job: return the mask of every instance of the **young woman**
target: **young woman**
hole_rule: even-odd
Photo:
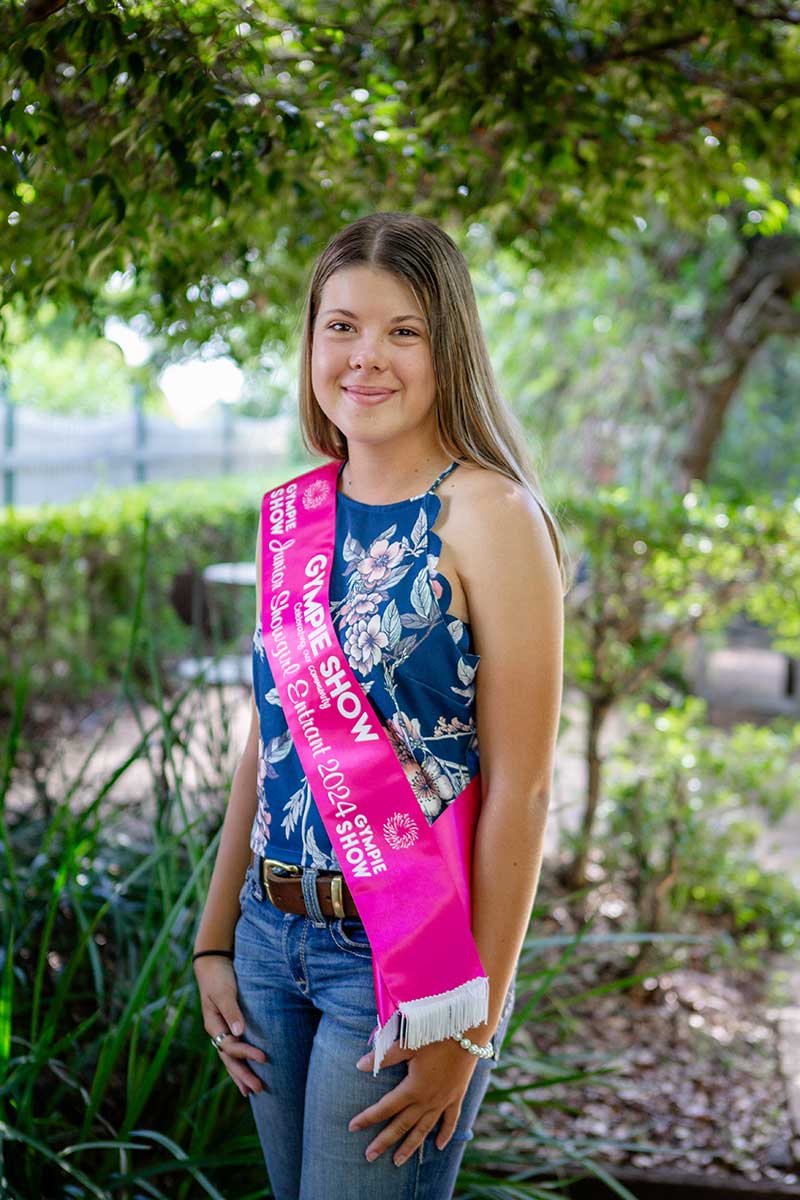
[[[300,381],[300,413],[304,445],[327,463],[266,494],[259,523],[252,725],[233,783],[210,888],[196,940],[195,968],[207,1030],[231,1079],[249,1101],[277,1200],[318,1200],[323,1196],[448,1200],[515,1002],[516,967],[536,893],[561,701],[564,594],[570,583],[567,553],[557,523],[546,507],[517,422],[495,386],[465,258],[439,225],[409,213],[381,212],[354,221],[333,238],[315,265],[306,302]]]

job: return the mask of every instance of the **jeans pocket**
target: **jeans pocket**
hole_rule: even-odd
[[[329,928],[333,942],[341,949],[360,957],[371,958],[373,953],[363,922],[358,917],[344,917],[332,921]]]

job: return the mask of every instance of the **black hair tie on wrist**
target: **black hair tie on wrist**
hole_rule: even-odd
[[[205,955],[219,955],[227,957],[234,961],[234,952],[229,950],[217,950],[212,949],[196,952],[192,955],[192,963],[198,958]]]

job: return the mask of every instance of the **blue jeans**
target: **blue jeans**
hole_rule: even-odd
[[[285,913],[269,902],[255,868],[249,866],[240,895],[240,916],[235,927],[234,964],[239,1000],[245,1020],[244,1040],[264,1050],[267,1062],[247,1061],[264,1088],[249,1098],[272,1189],[277,1200],[376,1200],[450,1200],[467,1141],[473,1137],[472,1127],[498,1057],[515,1001],[516,969],[507,993],[491,1059],[478,1059],[463,1100],[457,1127],[443,1151],[434,1145],[442,1117],[415,1152],[399,1167],[392,1162],[403,1136],[370,1164],[364,1152],[389,1120],[350,1132],[349,1121],[400,1083],[407,1075],[407,1061],[383,1066],[376,1077],[355,1067],[358,1059],[369,1050],[368,1040],[377,1018],[372,971],[372,952],[360,919],[323,916],[316,897],[314,869],[305,868],[302,883],[310,915]]]

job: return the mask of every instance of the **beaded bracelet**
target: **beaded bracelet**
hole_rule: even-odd
[[[478,1045],[462,1035],[450,1035],[454,1040],[458,1041],[461,1046],[473,1054],[484,1059],[492,1057],[494,1053],[492,1040],[485,1046]]]
[[[198,958],[205,955],[219,955],[227,957],[234,961],[234,952],[229,950],[218,950],[210,949],[197,952],[194,953],[192,957],[192,963]]]

